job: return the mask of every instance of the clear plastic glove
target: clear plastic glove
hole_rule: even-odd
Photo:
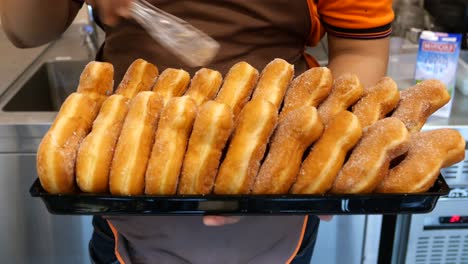
[[[171,52],[189,66],[192,67],[206,66],[212,61],[218,52],[219,48],[219,43],[205,33],[183,20],[158,8],[144,0],[134,0],[131,5],[130,9],[132,18],[140,24],[154,40]]]
[[[147,31],[150,36],[175,55],[186,63],[190,67],[206,66],[212,61],[218,52],[219,48],[219,43],[203,32],[194,27],[185,21],[166,12],[158,8],[144,0],[86,0],[86,3],[99,9],[100,17],[104,24],[111,26],[115,26],[119,21],[121,17],[134,19]]]

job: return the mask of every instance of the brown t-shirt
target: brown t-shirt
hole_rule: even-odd
[[[204,227],[201,216],[163,217],[107,217],[117,237],[116,250],[121,262],[128,263],[218,263],[285,263],[289,258],[293,257],[300,242],[305,223],[304,216],[256,216],[244,217],[239,223],[220,227]],[[261,71],[265,65],[276,57],[280,57],[294,64],[296,73],[301,73],[308,68],[303,56],[305,43],[310,31],[310,22],[307,1],[290,1],[286,6],[282,0],[258,1],[224,0],[202,1],[186,1],[154,0],[151,3],[164,10],[185,20],[217,40],[221,46],[219,54],[208,67],[219,71],[225,74],[231,66],[240,60],[246,61]],[[142,58],[156,64],[161,71],[168,67],[187,69],[192,75],[197,69],[188,67],[156,42],[134,21],[127,20],[112,28],[105,27],[106,37],[100,59],[114,63],[116,74],[116,84],[120,81],[128,66],[135,59]]]
[[[192,216],[174,217],[122,217],[107,217],[117,237],[116,250],[121,262],[130,263],[218,263],[285,263],[289,258],[293,257],[300,242],[305,223],[304,216],[258,216],[244,217],[239,223],[220,227],[207,227],[203,225],[201,217]],[[258,1],[224,0],[202,1],[186,1],[152,0],[151,4],[185,20],[217,40],[221,46],[219,54],[208,67],[219,71],[225,74],[231,66],[240,60],[246,61],[261,71],[265,65],[276,57],[280,57],[294,64],[296,73],[301,73],[308,68],[303,56],[305,43],[310,31],[310,22],[307,1],[290,1],[286,6],[282,0]],[[187,69],[192,75],[197,69],[189,68],[155,41],[134,21],[124,20],[115,28],[105,27],[106,35],[105,43],[101,51],[101,60],[113,62],[116,73],[116,84],[120,81],[128,66],[135,59],[142,58],[156,64],[161,71],[168,67]]]
[[[392,0],[342,0],[338,1],[324,0],[283,1],[279,0],[260,1],[256,0],[218,0],[196,1],[148,0],[159,8],[185,20],[217,40],[221,45],[220,53],[208,67],[218,70],[224,74],[234,64],[240,60],[245,60],[260,70],[270,61],[275,58],[280,57],[295,65],[296,73],[301,73],[308,67],[317,66],[315,60],[304,53],[304,46],[315,46],[326,32],[343,38],[370,39],[386,37],[391,33],[391,23],[393,19]],[[188,67],[173,55],[162,47],[155,41],[135,22],[131,20],[124,20],[117,26],[112,28],[104,26],[106,34],[105,42],[98,56],[99,60],[109,61],[114,64],[116,71],[115,84],[119,83],[128,66],[137,58],[143,58],[158,66],[160,72],[168,67],[183,68],[192,73],[196,70]]]
[[[217,227],[209,227],[204,225],[201,216],[139,216],[129,217],[125,216],[119,217],[115,216],[107,218],[113,231],[116,243],[116,256],[121,263],[157,263],[178,264],[182,263],[207,264],[264,264],[286,263],[294,258],[301,244],[306,226],[306,218],[302,216],[244,216],[238,223]]]
[[[217,40],[221,46],[219,54],[208,67],[219,71],[224,75],[232,65],[241,60],[246,61],[261,71],[266,64],[275,58],[282,58],[294,64],[296,76],[314,64],[313,60],[304,58],[304,46],[316,44],[326,31],[343,37],[364,38],[374,38],[388,35],[393,14],[391,10],[391,0],[379,1],[370,0],[354,1],[339,1],[319,0],[297,1],[271,0],[267,1],[217,0],[193,1],[149,0],[157,7],[185,20]],[[116,216],[107,218],[116,238],[116,253],[121,263],[131,263],[286,263],[293,258],[301,241],[305,225],[305,216],[256,216],[244,217],[239,223],[220,227],[205,227],[200,216],[189,216],[171,217],[165,216],[143,217]],[[125,20],[115,27],[104,27],[106,34],[105,42],[98,55],[98,60],[111,62],[115,68],[115,84],[119,83],[127,68],[135,59],[142,58],[158,66],[160,71],[169,67],[187,69],[192,75],[198,69],[186,67],[182,62],[156,42],[135,21]]]
[[[195,1],[149,0],[159,8],[185,20],[218,41],[221,47],[217,56],[208,67],[219,71],[224,75],[230,67],[242,59],[260,70],[269,62],[276,57],[280,57],[295,65],[296,72],[302,72],[308,67],[303,57],[304,46],[310,31],[310,22],[307,1],[292,1],[286,5],[284,1],[279,0],[259,1],[225,0]],[[151,38],[134,20],[124,20],[115,28],[105,27],[106,36],[100,59],[114,63],[116,74],[115,83],[119,83],[128,66],[137,58],[142,58],[156,64],[160,71],[168,67],[177,68],[183,68],[193,74],[197,69],[189,67]]]

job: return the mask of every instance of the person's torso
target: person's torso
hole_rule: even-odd
[[[293,258],[302,242],[302,238],[305,228],[305,216],[245,216],[238,223],[217,227],[209,227],[204,225],[200,216],[145,216],[121,217],[115,216],[107,218],[118,233],[117,249],[122,260],[127,264],[148,263],[183,264],[188,263],[199,264],[216,264],[220,263],[227,264],[282,264]]]
[[[308,68],[303,56],[304,47],[311,28],[307,1],[292,1],[286,2],[282,0],[257,1],[227,0],[191,1],[150,0],[148,1],[161,9],[185,20],[197,28],[203,31],[220,43],[220,50],[217,56],[208,67],[219,71],[224,75],[232,65],[242,60],[246,61],[261,71],[266,64],[275,58],[282,58],[294,64],[296,73],[301,73]],[[116,71],[116,83],[119,83],[128,66],[137,58],[142,58],[155,64],[161,71],[168,67],[177,68],[183,68],[192,74],[198,69],[189,67],[151,38],[142,27],[132,20],[124,20],[114,28],[105,27],[106,35],[105,43],[98,59],[113,63]]]
[[[304,216],[277,217],[246,217],[237,224],[220,227],[205,227],[200,217],[109,217],[119,234],[119,251],[126,260],[136,263],[217,263],[221,260],[225,263],[284,263],[294,252],[300,240],[304,222]],[[282,58],[294,64],[296,76],[308,68],[303,56],[304,47],[311,28],[307,1],[285,1],[281,0],[257,1],[226,0],[192,1],[149,0],[153,4],[163,10],[183,19],[212,37],[220,43],[220,52],[211,64],[205,66],[220,71],[224,76],[231,66],[240,61],[246,61],[261,71],[265,65],[275,58]],[[124,20],[118,26],[111,28],[105,26],[106,36],[105,43],[97,59],[113,63],[115,70],[115,83],[119,83],[128,66],[137,58],[142,58],[155,64],[161,71],[168,67],[185,69],[192,74],[198,69],[188,67],[154,40],[133,20]]]

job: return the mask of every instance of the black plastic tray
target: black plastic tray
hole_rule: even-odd
[[[320,195],[230,195],[226,196],[216,195],[204,195],[148,196],[144,195],[136,196],[113,196],[109,194],[92,194],[84,193],[60,195],[47,193],[42,187],[38,179],[34,183],[29,191],[32,196],[42,198],[50,213],[55,214],[80,215],[202,215],[207,214],[236,215],[291,214],[299,215],[304,214],[386,214],[409,213],[426,213],[432,211],[436,204],[439,197],[449,194],[449,187],[440,174],[434,185],[428,192],[412,194],[377,194],[355,195],[334,195],[330,194]]]

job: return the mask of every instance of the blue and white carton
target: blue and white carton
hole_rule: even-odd
[[[437,79],[445,84],[451,97],[450,102],[433,114],[434,116],[445,117],[449,117],[451,110],[454,95],[456,79],[457,68],[460,50],[462,35],[460,34],[444,33],[439,32],[423,31],[420,37],[415,73],[415,77],[416,83],[429,79]]]

